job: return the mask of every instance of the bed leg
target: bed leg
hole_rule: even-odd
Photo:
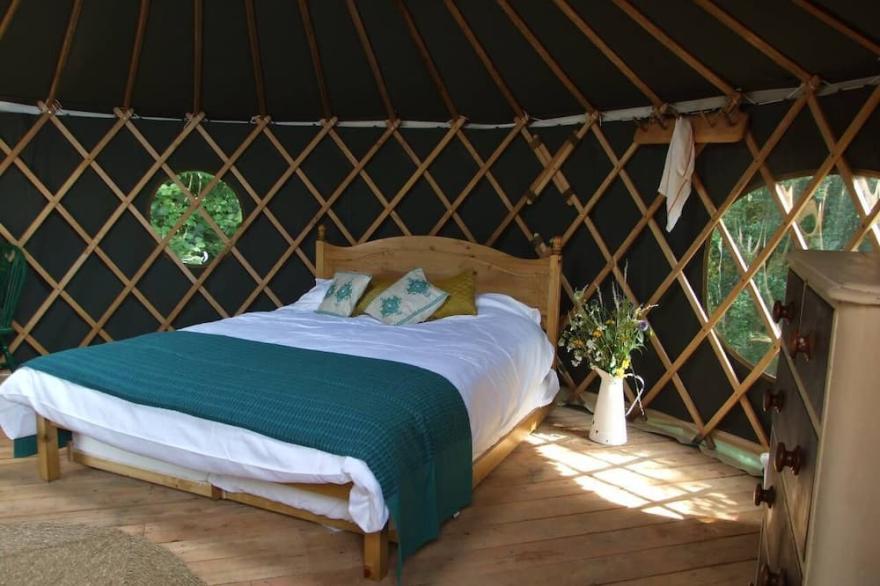
[[[384,528],[378,532],[364,534],[364,577],[368,578],[375,581],[380,581],[385,577],[388,571],[389,553],[388,555],[389,532],[387,523]]]
[[[60,463],[58,443],[58,430],[54,423],[38,415],[37,418],[37,434],[38,464],[40,477],[45,481],[50,482],[60,477]]]

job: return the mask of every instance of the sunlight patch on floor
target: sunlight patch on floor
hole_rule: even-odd
[[[593,493],[614,504],[673,519],[692,517],[734,521],[741,517],[742,503],[714,485],[713,480],[690,480],[693,474],[692,467],[713,463],[709,460],[680,468],[669,467],[669,455],[652,458],[647,449],[630,448],[620,449],[609,448],[581,451],[562,444],[570,440],[571,436],[549,433],[534,435],[528,440],[538,454],[554,467],[560,477],[571,479],[585,491]],[[723,483],[723,477],[713,479]]]
[[[566,436],[558,434],[542,432],[538,432],[536,431],[526,437],[525,442],[534,445],[541,445],[550,442],[557,442],[563,440]]]
[[[564,446],[556,444],[547,444],[538,448],[537,452],[542,455],[545,459],[558,463],[560,463],[580,472],[594,472],[609,468],[609,463],[583,453],[576,452]]]
[[[594,476],[606,482],[629,491],[639,496],[654,502],[670,500],[688,494],[672,485],[658,485],[651,480],[629,470],[616,468],[598,473]]]
[[[604,499],[619,505],[631,508],[641,508],[650,503],[650,501],[640,497],[628,490],[601,481],[589,475],[585,475],[574,479],[584,490],[596,493]]]

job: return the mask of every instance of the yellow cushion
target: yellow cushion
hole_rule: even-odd
[[[449,297],[431,316],[428,321],[439,319],[455,315],[477,315],[475,300],[475,280],[473,272],[465,271],[452,277],[438,280],[428,279],[436,287],[448,293]],[[380,294],[397,281],[400,277],[391,276],[387,277],[374,277],[359,300],[351,316],[363,315],[367,306]]]
[[[448,293],[449,297],[428,319],[429,321],[457,315],[477,315],[475,300],[475,277],[473,271],[464,271],[450,278],[432,281],[435,286]]]

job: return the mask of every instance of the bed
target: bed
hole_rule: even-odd
[[[447,238],[412,236],[384,239],[348,247],[329,245],[320,229],[316,253],[317,278],[315,287],[292,305],[272,312],[256,312],[185,329],[189,331],[321,351],[328,350],[355,357],[395,359],[442,376],[458,390],[466,408],[472,436],[472,486],[476,486],[545,418],[559,387],[553,367],[558,325],[561,257],[556,245],[541,259],[518,259],[487,247]],[[214,498],[239,502],[364,535],[364,576],[380,580],[388,571],[388,542],[399,538],[375,476],[364,461],[284,442],[244,429],[178,412],[128,402],[24,366],[0,388],[0,425],[11,438],[37,433],[39,474],[48,482],[59,477],[58,428],[74,431],[68,457],[80,464]],[[352,270],[380,276],[394,274],[419,265],[432,278],[445,278],[470,269],[476,276],[478,315],[454,317],[412,326],[385,326],[369,317],[339,318],[314,313],[335,271]]]

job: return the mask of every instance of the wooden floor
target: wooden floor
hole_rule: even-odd
[[[404,574],[407,584],[570,584],[574,585],[605,584],[648,585],[747,584],[752,577],[758,540],[759,512],[750,501],[755,479],[669,439],[632,430],[628,446],[606,449],[588,441],[589,414],[559,407],[532,438],[518,448],[474,493],[474,504],[445,526],[440,539],[407,561]],[[359,537],[233,503],[211,500],[63,462],[62,479],[49,485],[38,481],[34,459],[12,460],[10,442],[0,435],[0,522],[33,519],[115,526],[159,543],[185,561],[199,577],[212,584],[361,584],[361,547]]]

